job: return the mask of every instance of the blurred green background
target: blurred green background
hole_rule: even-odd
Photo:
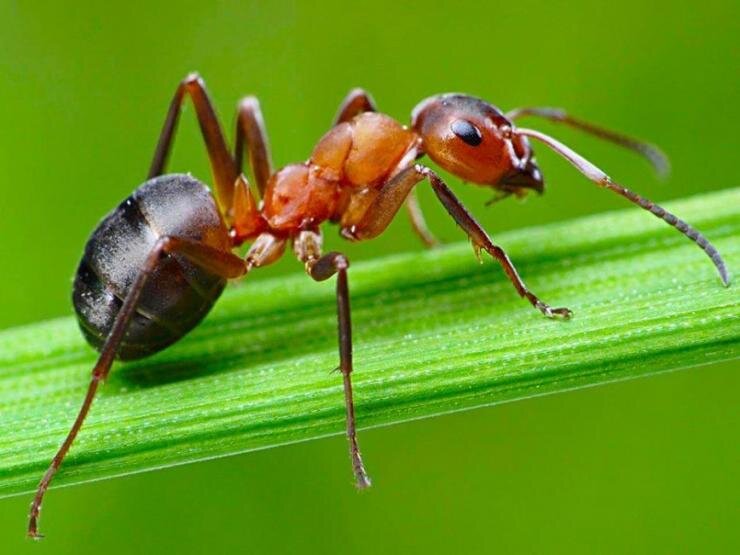
[[[193,69],[202,73],[231,136],[235,103],[244,94],[260,96],[277,165],[304,159],[329,124],[343,95],[354,85],[369,88],[382,109],[404,121],[418,100],[437,92],[464,91],[484,97],[506,110],[518,105],[552,105],[660,144],[673,160],[672,178],[659,184],[642,160],[572,131],[539,122],[535,125],[575,146],[616,177],[653,199],[662,200],[738,185],[738,2],[541,2],[456,2],[440,8],[437,3],[263,2],[0,2],[0,201],[0,328],[71,313],[70,282],[86,237],[99,219],[143,180],[167,104],[179,79]],[[655,553],[738,552],[739,544],[738,367],[726,364],[363,432],[363,447],[377,487],[360,495],[352,489],[344,439],[340,437],[51,492],[45,505],[47,541],[35,546],[23,536],[29,496],[0,500],[0,552],[5,553],[369,553],[390,552]],[[492,232],[622,207],[624,201],[592,186],[547,151],[538,155],[550,187],[545,197],[483,208],[490,193],[450,182]],[[171,167],[210,180],[206,157],[190,110],[184,116]],[[353,261],[421,247],[402,218],[378,241],[346,247]],[[463,239],[425,189],[420,200],[435,231],[447,241]],[[279,265],[254,275],[255,280],[301,269],[288,256]],[[342,244],[330,231],[329,247]]]

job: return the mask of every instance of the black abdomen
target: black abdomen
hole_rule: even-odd
[[[187,175],[175,174],[157,177],[144,183],[129,197],[103,219],[88,241],[74,281],[73,301],[81,330],[90,344],[100,351],[131,285],[157,240],[165,235],[193,239],[223,250],[231,249],[228,233],[210,191],[204,184]],[[134,359],[150,355],[177,341],[202,320],[224,289],[226,280],[193,264],[179,254],[165,256],[144,287],[136,311],[116,356],[121,359]]]

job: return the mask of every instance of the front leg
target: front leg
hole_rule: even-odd
[[[467,234],[473,243],[475,250],[485,250],[501,264],[505,272],[516,289],[518,293],[549,318],[559,317],[567,319],[572,316],[572,311],[566,307],[553,308],[539,299],[536,295],[527,288],[507,254],[502,248],[494,244],[491,238],[483,228],[456,197],[439,176],[427,168],[422,168],[424,172],[429,179],[435,193],[448,212],[456,222]]]
[[[369,93],[361,88],[355,88],[350,91],[341,104],[334,122],[335,125],[349,121],[359,114],[365,112],[376,112],[377,110],[375,102]],[[414,190],[406,198],[406,208],[410,223],[413,231],[421,240],[425,246],[431,248],[439,245],[440,242],[429,229],[427,225],[422,211],[419,205]]]
[[[374,100],[368,92],[361,88],[355,88],[350,91],[342,102],[336,116],[333,124],[334,126],[349,121],[359,114],[365,112],[377,112]]]
[[[469,237],[476,251],[484,250],[499,262],[520,296],[524,297],[547,317],[559,317],[568,318],[573,314],[568,308],[553,308],[539,299],[536,295],[527,288],[505,251],[493,243],[492,239],[441,179],[430,169],[420,165],[415,165],[408,168],[383,185],[380,192],[359,221],[342,229],[342,236],[352,240],[360,240],[374,238],[385,230],[415,185],[427,177],[437,197],[450,215]]]

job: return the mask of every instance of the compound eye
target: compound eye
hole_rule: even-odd
[[[476,146],[480,145],[483,139],[480,130],[468,121],[464,120],[454,120],[451,125],[451,129],[453,133],[467,144],[471,146]]]

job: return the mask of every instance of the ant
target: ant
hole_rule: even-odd
[[[505,251],[499,247],[433,170],[416,162],[425,155],[461,180],[495,189],[501,196],[541,193],[545,185],[528,139],[539,141],[567,160],[591,181],[622,196],[667,222],[701,247],[715,265],[725,287],[731,278],[719,253],[700,232],[661,207],[614,182],[602,170],[554,138],[537,131],[515,126],[514,121],[525,116],[537,116],[569,125],[642,154],[661,172],[668,163],[656,147],[573,118],[563,111],[546,108],[521,108],[505,113],[485,101],[462,94],[444,94],[423,100],[413,111],[409,128],[376,110],[371,96],[361,89],[352,90],[341,105],[334,125],[318,142],[308,160],[273,171],[259,100],[249,96],[238,104],[235,149],[232,156],[202,79],[193,73],[180,82],[168,111],[146,182],[103,219],[88,241],[74,281],[73,302],[83,335],[100,353],[85,397],[76,420],[40,482],[31,509],[27,535],[39,539],[38,519],[44,494],[84,422],[100,383],[106,379],[114,359],[129,360],[152,355],[180,339],[202,320],[225,288],[227,280],[241,277],[282,257],[288,243],[312,280],[323,281],[336,275],[339,355],[346,409],[346,430],[355,482],[360,489],[371,485],[357,443],[351,377],[353,367],[347,256],[338,252],[322,253],[321,223],[328,221],[339,225],[341,236],[351,241],[369,240],[382,233],[405,202],[413,229],[427,245],[435,245],[414,196],[414,186],[427,179],[440,202],[472,242],[477,255],[482,249],[499,262],[518,293],[547,317],[569,318],[572,314],[568,308],[552,308],[527,288]],[[164,173],[185,96],[192,98],[212,169],[216,194],[190,175]],[[245,149],[261,202],[257,200],[242,170]],[[244,259],[231,251],[245,242],[252,242]]]

